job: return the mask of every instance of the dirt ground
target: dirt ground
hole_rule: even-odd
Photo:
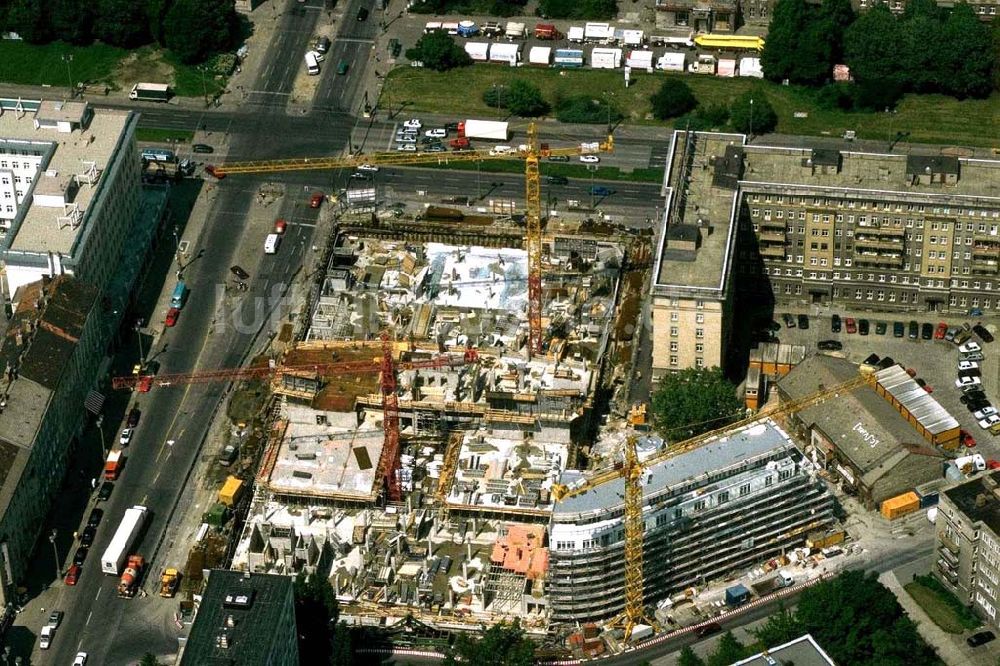
[[[162,60],[160,52],[144,49],[140,49],[133,52],[122,60],[115,75],[116,80],[120,82],[129,82],[140,81],[174,83],[174,70],[172,66]]]

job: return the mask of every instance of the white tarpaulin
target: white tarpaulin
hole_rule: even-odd
[[[488,58],[488,53],[490,44],[485,42],[466,42],[464,46],[466,53],[475,61],[486,61]]]
[[[644,33],[640,30],[623,30],[623,43],[627,46],[637,46],[642,45]]]
[[[529,52],[529,64],[548,66],[551,61],[551,47],[539,46],[532,46]]]
[[[584,36],[586,40],[602,40],[614,38],[614,29],[608,23],[585,23]]]
[[[738,75],[742,77],[746,77],[763,78],[763,72],[759,58],[751,57],[740,58],[739,65]]]
[[[584,42],[584,28],[580,27],[570,27],[567,35],[567,39],[572,42]]]
[[[653,57],[654,55],[652,51],[630,51],[626,60],[626,65],[633,68],[647,70],[651,70],[653,66]]]
[[[516,66],[520,61],[520,57],[521,45],[514,43],[495,43],[491,45],[490,54],[490,61],[507,63],[511,66]]]
[[[622,50],[610,48],[594,48],[591,53],[590,63],[592,68],[616,69],[621,66],[622,56]]]
[[[684,53],[674,52],[668,51],[658,59],[657,68],[666,71],[684,71],[686,56]]]
[[[718,62],[716,73],[717,76],[730,78],[736,75],[736,59],[721,58]]]

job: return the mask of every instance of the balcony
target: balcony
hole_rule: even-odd
[[[757,221],[761,229],[767,228],[772,229],[781,229],[783,233],[787,226],[786,225],[783,219],[779,219],[771,217],[766,217]]]
[[[855,239],[855,246],[888,250],[899,252],[903,252],[903,241],[902,237],[881,237],[877,236],[856,234]]]
[[[1000,244],[985,243],[978,241],[973,245],[972,252],[972,256],[996,259],[996,258],[1000,257]]]
[[[970,270],[972,274],[987,275],[996,275],[1000,269],[1000,261],[994,260],[987,260],[974,257],[970,265]]]
[[[937,562],[940,573],[953,585],[957,585],[958,581],[958,577],[957,573],[948,568],[944,560],[940,559]]]
[[[855,252],[854,261],[855,265],[875,266],[883,266],[897,268],[901,267],[904,263],[904,258],[902,254],[860,253]]]
[[[902,238],[905,234],[905,229],[902,227],[885,226],[883,227],[860,224],[855,227],[855,235],[894,237]]]
[[[957,555],[947,548],[943,547],[939,547],[938,551],[941,556],[942,560],[945,561],[950,568],[953,568],[957,566],[959,562]]]
[[[785,255],[785,249],[783,245],[763,245],[759,247],[759,253],[764,257],[784,259]]]
[[[767,229],[762,229],[758,235],[759,241],[770,242],[777,242],[783,245],[787,239],[783,230],[779,231]]]
[[[956,542],[951,539],[943,532],[938,535],[942,545],[956,555],[960,554],[960,546]]]

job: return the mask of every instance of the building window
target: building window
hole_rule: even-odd
[[[676,356],[670,356],[669,359],[669,364],[672,366],[677,366],[678,364],[678,357]]]
[[[704,323],[704,315],[700,313],[699,313],[697,314],[696,315],[696,323],[700,324]]]
[[[751,489],[751,483],[747,483],[742,485],[741,485],[739,493],[741,497],[749,494]]]
[[[671,341],[670,344],[670,351],[673,352],[677,352],[678,350],[678,342],[676,341]]]
[[[695,345],[695,352],[699,354],[704,352],[704,345],[701,343],[699,343]]]
[[[697,500],[693,506],[694,511],[701,511],[705,509],[706,505],[706,500]]]
[[[718,494],[717,501],[718,504],[723,504],[729,501],[729,491],[722,491]]]
[[[679,331],[678,327],[674,326],[673,325],[670,329],[670,334],[672,337],[676,337],[679,335]]]
[[[695,367],[698,368],[703,368],[704,366],[704,359],[701,357],[696,357],[695,362]]]
[[[704,336],[704,329],[700,328],[696,328],[695,334],[696,338],[703,338]]]

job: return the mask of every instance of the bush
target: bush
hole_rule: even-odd
[[[736,130],[745,134],[757,136],[768,133],[774,130],[777,124],[777,115],[763,91],[758,88],[747,92],[735,100],[730,108],[730,118],[732,127]]]
[[[653,113],[657,119],[664,120],[682,115],[694,109],[698,104],[689,86],[679,78],[667,78],[661,85],[660,89],[650,97]]]
[[[453,38],[442,32],[433,32],[421,36],[414,47],[406,51],[406,58],[412,61],[421,61],[425,67],[437,71],[445,71],[458,67],[472,65],[472,60],[463,47],[456,43]]]
[[[558,100],[555,106],[557,119],[561,122],[580,124],[594,124],[610,122],[614,123],[622,120],[623,116],[620,112],[604,100],[593,99],[588,96],[575,96]]]
[[[719,104],[705,107],[698,107],[692,112],[675,119],[673,126],[678,129],[693,131],[708,131],[721,129],[726,125],[729,119],[729,110],[725,105]]]
[[[816,102],[819,107],[828,110],[832,110],[851,111],[855,106],[855,95],[856,89],[848,83],[832,83],[826,85],[817,91],[816,96]]]

